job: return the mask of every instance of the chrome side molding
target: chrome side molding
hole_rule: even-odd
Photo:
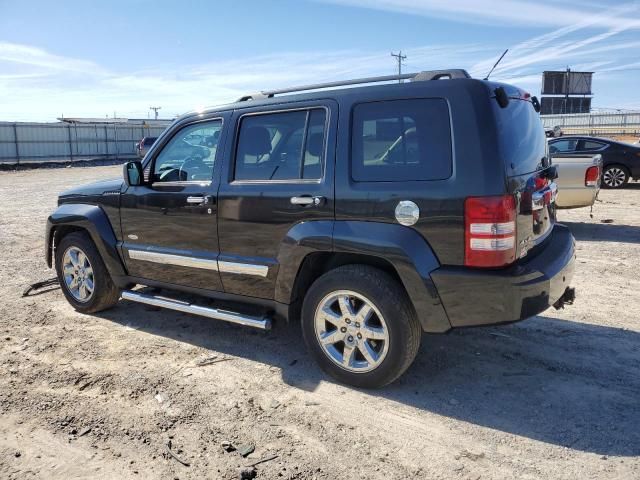
[[[127,252],[130,259],[139,260],[168,265],[214,270],[218,270],[222,273],[228,273],[267,277],[269,272],[269,266],[236,262],[209,259],[187,256],[163,253],[154,251],[128,248]]]
[[[205,269],[214,270],[218,269],[217,261],[213,260],[163,253],[145,250],[129,249],[127,250],[129,258],[136,260],[139,260],[162,264]]]
[[[220,273],[229,273],[249,275],[264,277],[267,277],[269,269],[268,265],[258,265],[233,262],[218,260],[218,265]]]
[[[212,319],[219,320],[265,330],[271,330],[271,319],[266,316],[251,316],[229,311],[196,305],[174,299],[152,295],[130,290],[125,290],[120,294],[123,299],[154,306],[197,315]]]

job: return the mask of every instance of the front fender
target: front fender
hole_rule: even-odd
[[[451,326],[430,273],[440,266],[438,259],[426,241],[417,231],[401,225],[389,223],[357,221],[336,221],[333,234],[333,251],[369,255],[385,259],[391,263],[397,272],[414,307],[424,331],[436,333],[446,332]]]
[[[62,204],[48,217],[46,231],[45,255],[48,266],[52,267],[53,247],[54,239],[56,230],[62,227],[72,227],[81,229],[87,232],[96,246],[107,269],[112,277],[127,275],[116,247],[117,240],[112,227],[106,214],[99,206],[86,204]]]

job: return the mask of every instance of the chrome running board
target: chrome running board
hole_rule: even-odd
[[[142,293],[135,291],[125,290],[120,294],[123,299],[145,304],[201,316],[217,320],[258,328],[263,330],[267,330],[271,329],[271,319],[265,315],[261,317],[246,315],[234,312],[201,306],[192,304],[178,300],[152,295]]]

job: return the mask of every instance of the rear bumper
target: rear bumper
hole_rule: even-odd
[[[575,252],[574,239],[568,228],[562,225],[555,225],[553,232],[540,251],[530,257],[526,257],[507,269],[494,271],[478,270],[462,267],[442,267],[432,272],[431,276],[436,286],[443,305],[453,327],[475,326],[518,321],[538,314],[561,299],[569,285],[574,272]]]
[[[559,185],[559,192],[556,201],[556,206],[559,208],[576,208],[592,206],[596,199],[600,187],[581,187],[569,188]]]

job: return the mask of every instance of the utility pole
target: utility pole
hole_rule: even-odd
[[[156,121],[158,118],[158,110],[162,109],[161,108],[160,106],[155,107],[152,106],[148,108],[154,111]]]
[[[393,54],[395,53],[391,52],[391,56],[397,58],[398,68],[398,76],[402,76],[402,63],[407,57],[406,55],[402,55],[402,51],[400,50],[398,54]],[[403,83],[401,79],[398,79],[399,83]]]
[[[570,85],[570,73],[571,71],[568,65],[566,69],[565,79],[565,83],[564,87],[565,87],[564,109],[564,113],[574,113],[572,112],[568,112],[569,95]]]

